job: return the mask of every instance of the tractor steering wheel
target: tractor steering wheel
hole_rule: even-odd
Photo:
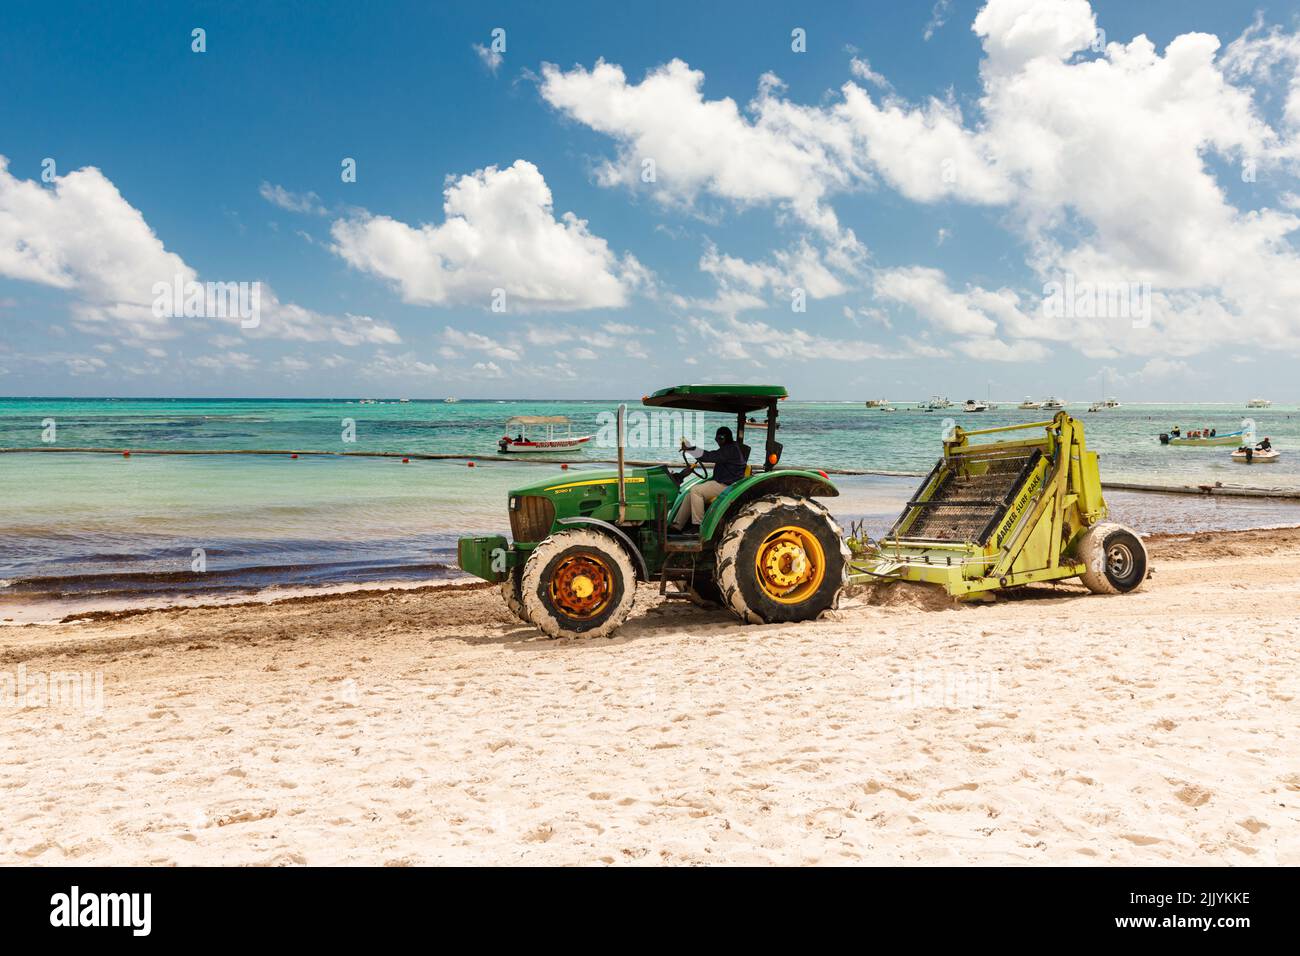
[[[681,455],[686,468],[686,473],[694,475],[702,480],[709,480],[709,475],[703,462],[690,460],[686,452],[686,447],[681,448]]]

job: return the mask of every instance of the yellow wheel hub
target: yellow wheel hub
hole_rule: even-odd
[[[583,619],[594,617],[604,611],[614,594],[614,575],[604,556],[588,552],[582,552],[568,556],[562,560],[552,573],[549,590],[552,603],[562,613],[569,617]]]
[[[785,526],[767,536],[758,549],[755,559],[755,572],[758,583],[767,596],[780,603],[791,604],[800,603],[815,594],[824,578],[826,561],[822,545],[811,531],[797,526]]]

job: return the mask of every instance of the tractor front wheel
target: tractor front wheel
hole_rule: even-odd
[[[718,581],[727,606],[747,623],[778,623],[810,620],[837,606],[848,570],[850,556],[840,529],[826,508],[816,501],[788,496],[770,496],[743,506],[728,524],[717,549]]]
[[[635,599],[636,573],[629,556],[620,544],[601,532],[584,529],[559,531],[547,537],[535,548],[525,564],[521,584],[522,605],[528,620],[551,637],[606,637],[618,628],[630,614]]]
[[[1085,564],[1087,570],[1079,576],[1083,584],[1093,593],[1108,594],[1127,593],[1137,589],[1148,576],[1148,555],[1144,544],[1134,531],[1118,523],[1104,522],[1091,526],[1080,539],[1076,547],[1077,558]]]

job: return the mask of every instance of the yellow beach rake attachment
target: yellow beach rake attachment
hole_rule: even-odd
[[[1078,547],[1092,527],[1120,528],[1103,523],[1108,513],[1102,494],[1096,453],[1086,450],[1083,423],[1062,412],[1049,421],[970,431],[956,427],[944,442],[943,455],[912,497],[889,532],[860,555],[853,565],[853,581],[892,579],[940,584],[958,599],[989,600],[998,589],[1085,575],[1091,570],[1087,555]],[[1133,560],[1125,575],[1137,574],[1135,550],[1141,550],[1140,577],[1129,587],[1117,586],[1111,590],[1130,590],[1146,576],[1146,551],[1133,533],[1121,528],[1137,545],[1125,541]],[[972,439],[1042,430],[1034,437],[977,442]]]

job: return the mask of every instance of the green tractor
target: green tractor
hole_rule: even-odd
[[[553,637],[597,637],[611,635],[632,612],[637,583],[657,581],[662,595],[724,606],[748,624],[807,621],[836,606],[849,571],[849,552],[832,514],[814,498],[839,495],[824,472],[778,468],[783,445],[777,440],[778,403],[788,396],[783,386],[687,385],[666,388],[642,399],[653,408],[735,415],[734,437],[748,463],[752,450],[745,442],[746,428],[765,431],[763,460],[710,503],[697,533],[672,534],[673,521],[695,483],[707,479],[706,467],[683,454],[684,469],[675,473],[664,465],[625,468],[625,405],[618,409],[618,468],[540,480],[508,493],[512,543],[503,536],[461,538],[458,547],[458,566],[477,577],[500,584],[505,602],[515,616]],[[747,420],[746,415],[765,410],[766,422]]]

